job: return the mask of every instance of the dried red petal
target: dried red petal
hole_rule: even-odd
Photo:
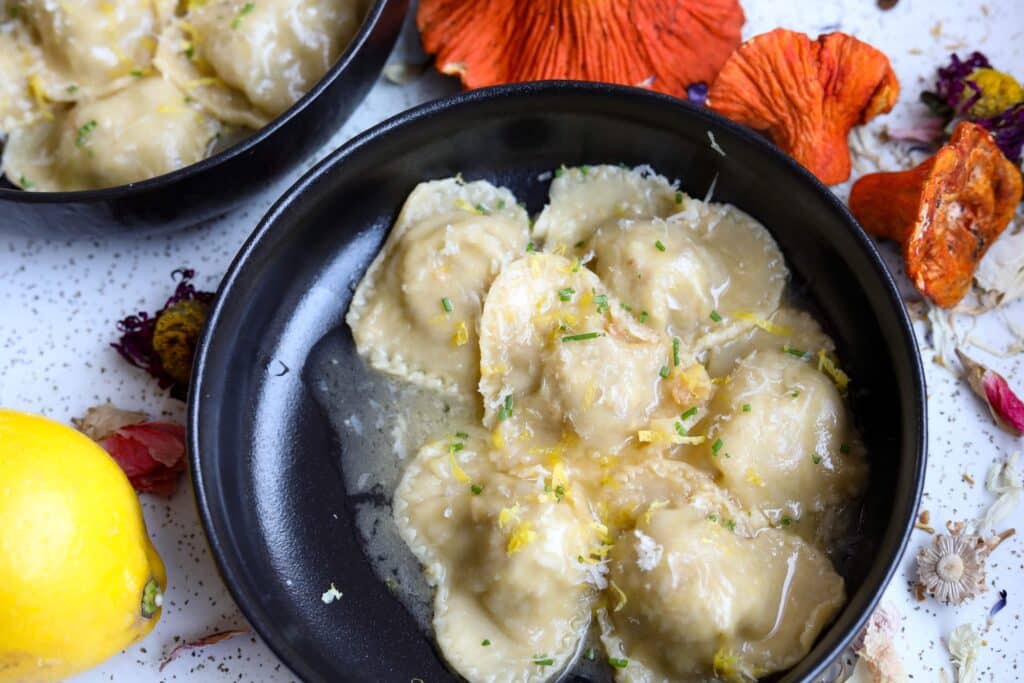
[[[769,134],[775,143],[828,185],[848,180],[851,166],[847,137],[852,128],[892,109],[898,97],[899,84],[886,56],[877,49],[846,34],[834,33],[819,36],[814,42],[805,34],[784,29],[777,29],[746,41],[726,62],[712,86],[708,98],[708,106],[729,118]]]
[[[968,383],[977,395],[984,400],[997,424],[1007,431],[1019,436],[1024,434],[1024,403],[1013,391],[1004,377],[958,351],[958,355],[966,371]]]
[[[114,459],[126,474],[135,491],[169,497],[176,491],[179,477],[185,469],[185,431],[182,426],[170,423],[150,422],[122,427],[99,443]]]
[[[869,174],[859,179],[852,188],[849,201],[851,211],[868,233],[903,243],[908,275],[918,289],[938,306],[949,307],[959,302],[970,288],[977,265],[992,243],[1008,226],[1022,195],[1021,173],[999,150],[988,131],[975,123],[961,122],[947,145],[917,167],[903,172]]]
[[[183,642],[173,648],[160,665],[159,671],[163,671],[165,667],[171,663],[183,654],[188,651],[212,645],[223,641],[232,638],[249,633],[249,629],[232,629],[213,633],[193,641],[189,641]]]
[[[739,43],[745,16],[737,0],[420,0],[417,21],[425,51],[436,56],[436,67],[445,74],[458,75],[468,89],[513,82],[553,79],[585,80],[644,86],[685,99],[688,85],[711,81]]]

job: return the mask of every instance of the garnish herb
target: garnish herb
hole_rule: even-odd
[[[675,195],[675,200],[676,204],[682,204],[684,196],[684,195],[681,191],[677,191]]]
[[[252,12],[255,8],[255,4],[251,2],[246,2],[238,12],[231,25],[231,28],[237,30],[240,26],[242,18],[246,15]]]
[[[680,416],[682,420],[686,420],[698,414],[698,407],[694,406],[684,412]]]
[[[22,188],[27,190],[32,188],[35,184],[25,176],[21,175],[19,179],[19,184]]]
[[[782,348],[784,352],[798,358],[803,359],[807,359],[811,356],[806,352],[797,348],[791,347],[787,345]]]
[[[790,395],[791,397],[795,398],[799,397],[800,393],[800,391],[798,390],[793,390]]]
[[[497,208],[498,210],[502,210],[506,207],[506,203],[504,199],[500,199],[497,203]]]
[[[656,248],[660,251],[664,252],[666,251],[666,247],[660,240],[656,240],[655,245]]]
[[[607,296],[608,295],[603,294],[594,296],[594,300],[596,304],[596,309],[597,313],[602,313],[608,310],[609,306]]]
[[[580,167],[581,174],[585,176],[589,173],[590,169],[590,167],[586,165],[584,165]]]
[[[716,457],[723,446],[723,441],[719,438],[715,440],[712,446],[712,455]]]
[[[78,129],[75,143],[77,147],[84,147],[88,142],[90,134],[95,130],[98,124],[96,120],[90,120]]]
[[[566,171],[567,170],[565,166],[564,165],[554,171],[554,177],[558,178],[562,176]]]
[[[784,517],[780,520],[780,524],[783,526],[788,526],[792,523],[792,519],[788,517]]]
[[[708,520],[716,524],[718,520],[717,515],[713,514],[709,514],[707,517]]]
[[[584,246],[584,242],[585,241],[581,240],[575,244],[575,248],[581,248]]]
[[[535,252],[536,250],[535,246],[533,242],[529,242],[526,248],[527,253],[528,252]]]
[[[680,341],[678,337],[673,337],[673,365],[677,367],[680,365]]]
[[[453,442],[450,447],[450,452],[458,452],[464,449],[465,445],[460,442]]]
[[[684,437],[687,436],[687,431],[681,422],[677,421],[674,424],[674,426],[676,431],[679,435]]]
[[[632,307],[624,303],[620,303],[620,307],[624,310],[628,312],[632,312]]]
[[[717,323],[722,321],[722,317],[716,310],[712,310],[709,315],[711,320]]]
[[[642,311],[638,321],[641,323],[645,323],[649,317],[649,313],[646,311]]]
[[[555,487],[554,492],[557,502],[561,502],[565,494],[565,490],[564,485],[559,484]]]
[[[620,658],[612,658],[610,657],[608,661],[611,666],[618,668],[623,669],[627,667],[629,662],[628,659]]]
[[[588,648],[586,654],[586,658],[590,661],[594,661],[596,658],[596,649],[592,646]]]
[[[580,267],[581,263],[579,259],[577,258],[573,266],[572,271],[574,273],[579,272]]]
[[[194,45],[189,45],[183,52],[187,59],[192,60],[195,54],[195,50]]]
[[[747,403],[742,405],[742,411],[745,412],[751,412],[751,408],[750,404]]]
[[[659,375],[663,378],[668,378],[670,373],[670,368],[666,365],[661,367],[659,371]]]
[[[554,664],[554,660],[551,658],[536,658],[532,661],[535,665],[543,667],[547,666],[551,666]]]
[[[736,524],[735,520],[728,520],[724,521],[725,526],[731,531],[735,531],[736,525]]]
[[[815,454],[812,457],[812,462],[815,464],[820,464],[822,461],[821,455]]]
[[[513,396],[510,394],[506,396],[503,404],[498,413],[498,420],[503,421],[512,415],[514,405]]]
[[[453,306],[450,299],[446,297],[441,298],[441,304],[444,311],[449,313],[453,311]]]
[[[455,433],[455,437],[463,439],[467,439],[469,438],[469,434],[465,432],[460,431]]]
[[[573,288],[567,287],[558,291],[558,295],[560,300],[564,302],[571,301],[572,297],[575,292]]]
[[[475,483],[470,486],[471,493],[474,495],[480,495],[483,490],[483,486]],[[485,645],[490,643],[485,641]]]
[[[491,641],[489,639],[485,639],[481,642],[481,646],[486,647],[491,645]]]
[[[66,86],[66,91],[69,93],[74,93],[79,89],[77,85],[73,84]]]
[[[603,334],[598,332],[589,332],[580,334],[565,336],[561,338],[561,342],[583,341],[597,338],[603,336]]]

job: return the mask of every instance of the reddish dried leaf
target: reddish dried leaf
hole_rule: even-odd
[[[962,122],[957,127],[950,141],[932,157],[913,169],[901,172],[869,174],[859,179],[852,188],[849,204],[852,212],[868,233],[902,242],[908,275],[921,292],[939,306],[950,307],[959,302],[969,289],[977,266],[991,244],[1006,229],[1022,196],[1021,172],[1001,152],[985,129],[974,123]]]
[[[182,426],[170,423],[150,422],[122,427],[99,443],[114,459],[126,474],[136,491],[169,497],[175,492],[180,474],[185,471],[185,431]]]
[[[1005,378],[994,371],[968,357],[958,350],[958,355],[965,369],[968,382],[974,392],[984,400],[997,424],[1007,431],[1019,436],[1024,434],[1024,403],[1012,390]]]
[[[459,76],[468,89],[513,82],[552,79],[583,80],[638,85],[686,98],[688,85],[713,81],[719,69],[740,42],[740,31],[745,19],[737,0],[476,0],[421,0],[416,18],[426,52],[436,55],[437,68],[446,74]]]
[[[159,670],[162,672],[164,668],[185,653],[192,650],[209,646],[242,635],[249,633],[249,629],[235,629],[217,632],[203,637],[196,640],[183,642],[176,646],[166,657],[160,665]]]
[[[729,118],[769,134],[775,143],[827,184],[841,183],[849,177],[851,165],[847,139],[850,129],[892,109],[899,94],[899,84],[886,56],[877,49],[846,34],[834,33],[823,35],[812,41],[807,35],[784,29],[777,29],[748,40],[725,63],[709,91],[708,106]]]

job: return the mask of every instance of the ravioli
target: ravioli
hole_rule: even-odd
[[[721,474],[722,482],[745,506],[763,511],[770,517],[783,523],[799,523],[805,514],[820,512],[852,499],[861,493],[866,476],[859,438],[832,378],[819,371],[813,362],[777,350],[759,350],[743,359],[710,404],[711,416],[707,430],[706,455]]]
[[[22,186],[45,191],[89,190],[132,183],[174,171],[204,158],[218,131],[218,124],[196,108],[185,103],[183,94],[166,80],[156,76],[138,79],[130,86],[106,97],[54,112],[52,118],[12,132],[4,149],[3,170],[12,181]]]
[[[716,346],[750,326],[750,318],[770,316],[779,305],[788,274],[781,252],[768,232],[754,219],[732,206],[701,202],[687,197],[683,199],[678,212],[666,219],[640,220],[621,220],[598,227],[592,239],[595,271],[613,293],[636,310],[646,311],[653,326],[666,329],[697,350]]]
[[[421,183],[412,191],[385,243],[356,290],[346,320],[352,330],[358,351],[377,369],[415,383],[451,393],[473,393],[478,383],[480,362],[477,328],[484,300],[492,282],[504,265],[526,251],[529,232],[529,219],[512,194],[485,181],[467,183],[455,178]]]
[[[493,285],[485,303],[480,332],[481,373],[480,390],[484,404],[484,425],[496,429],[498,443],[510,445],[524,441],[547,442],[558,438],[567,427],[586,443],[611,453],[619,449],[644,426],[658,405],[661,369],[669,365],[669,341],[635,320],[606,291],[597,277],[577,261],[551,254],[530,254],[506,266]]]
[[[120,89],[137,77],[151,73],[151,65],[156,46],[156,36],[173,11],[174,1],[128,0],[109,2],[102,0],[81,0],[73,3],[50,0],[24,0],[19,3],[20,11],[39,37],[44,58],[44,68],[39,72],[40,84],[48,99],[55,101],[73,101],[85,97],[100,97]]]
[[[545,241],[545,250],[557,253],[586,253],[588,241],[596,229],[605,223],[617,221],[622,218],[646,219],[667,216],[676,211],[684,198],[674,185],[648,167],[630,168],[610,165],[598,165],[590,167],[564,168],[557,170],[549,191],[549,203],[538,217],[534,227],[534,236]]]
[[[31,41],[28,31],[19,21],[0,21],[0,139],[6,133],[34,122],[46,116],[53,116],[39,82],[37,74],[41,60],[41,52]],[[0,1],[0,16],[8,16],[8,8]]]
[[[626,683],[664,681],[748,680],[788,668],[805,656],[816,638],[845,602],[844,584],[825,555],[797,537],[775,529],[764,530],[752,537],[744,537],[698,507],[674,504],[654,510],[630,532],[621,534],[610,554],[609,581],[614,583],[618,597],[600,616],[604,646],[616,665],[616,680]]]
[[[779,350],[788,349],[794,352],[806,353],[817,358],[820,352],[831,359],[835,352],[835,344],[816,321],[806,312],[783,306],[770,316],[764,318],[751,316],[746,320],[753,322],[753,326],[723,344],[713,346],[708,349],[707,369],[712,376],[721,377],[729,374],[740,359],[759,349]]]
[[[395,517],[404,539],[425,568],[428,581],[435,589],[434,628],[437,641],[448,662],[459,674],[476,683],[529,683],[549,680],[570,662],[588,625],[593,594],[584,567],[577,560],[596,542],[584,499],[578,496],[544,494],[540,481],[498,473],[487,456],[487,433],[477,431],[425,446],[408,467],[395,495]]]
[[[254,3],[231,0],[209,0],[190,4],[186,17],[175,22],[163,33],[155,62],[160,69],[219,119],[232,124],[260,128],[290,107],[323,77],[353,37],[363,18],[363,5],[349,0],[264,0]]]

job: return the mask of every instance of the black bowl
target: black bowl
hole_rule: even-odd
[[[361,26],[344,52],[324,77],[292,107],[250,137],[209,158],[163,176],[114,188],[72,192],[31,192],[15,189],[0,177],[0,229],[35,236],[88,237],[135,232],[184,228],[221,215],[252,197],[328,141],[357,106],[374,83],[397,38],[408,6],[408,0],[376,0],[369,8]]]
[[[701,197],[717,174],[716,199],[737,205],[764,222],[788,258],[796,287],[825,321],[854,380],[852,402],[871,454],[872,469],[857,549],[845,570],[851,599],[805,660],[780,679],[789,682],[819,677],[862,626],[895,571],[913,524],[923,480],[926,436],[924,383],[911,326],[893,283],[874,248],[841,202],[802,167],[757,135],[712,113],[664,95],[608,85],[550,82],[480,90],[418,107],[359,135],[308,173],[273,207],[241,251],[224,280],[196,360],[188,418],[192,471],[200,512],[223,576],[245,614],[274,651],[301,677],[310,681],[439,681],[453,678],[409,615],[374,574],[364,554],[341,476],[337,442],[311,391],[317,370],[309,355],[321,343],[351,352],[351,339],[343,320],[355,284],[382,242],[405,197],[418,181],[460,174],[509,186],[535,212],[543,206],[548,183],[536,176],[561,164],[647,163]],[[318,597],[332,581],[345,593],[339,602],[325,606]],[[709,130],[726,154],[711,149]]]

